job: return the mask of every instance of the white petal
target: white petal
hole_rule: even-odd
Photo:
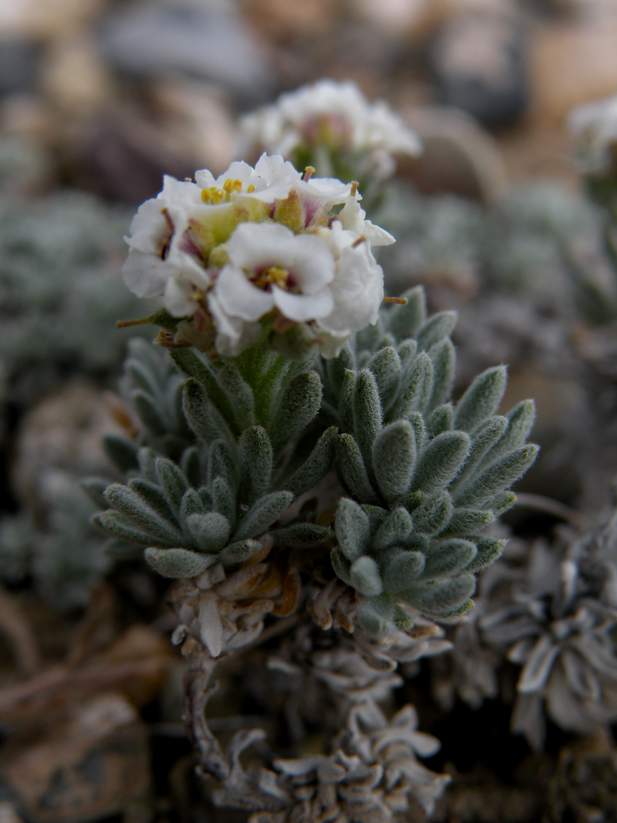
[[[193,288],[190,283],[183,283],[175,279],[169,279],[166,285],[164,296],[164,306],[171,315],[175,317],[182,317],[194,314],[196,307],[196,303],[191,298]]]
[[[239,180],[244,183],[249,180],[254,171],[252,167],[247,163],[243,161],[233,161],[225,172],[222,173],[216,180],[215,185],[219,187],[223,186],[226,180]]]
[[[210,294],[208,298],[208,305],[217,330],[216,347],[220,354],[227,356],[235,356],[240,352],[243,335],[243,326],[247,324],[240,320],[229,316],[223,309],[215,294]]]
[[[201,202],[201,187],[195,184],[193,181],[185,180],[180,181],[175,178],[165,175],[163,188],[158,197],[159,201],[164,201],[164,205],[168,206],[181,205],[187,207]]]
[[[155,198],[145,201],[139,208],[132,220],[129,231],[129,235],[125,239],[130,248],[140,252],[158,254],[171,230],[162,213],[163,206],[160,199]]]
[[[349,334],[336,335],[322,331],[319,335],[318,340],[319,350],[322,356],[326,359],[331,359],[338,356],[349,338]]]
[[[299,286],[304,294],[315,294],[320,291],[333,280],[335,271],[335,260],[326,242],[318,237],[307,235],[299,235],[292,238],[287,245],[285,252],[281,257],[282,266],[291,270]]]
[[[209,188],[217,186],[217,180],[211,172],[207,169],[203,169],[195,172],[195,179],[197,184],[200,188]]]
[[[131,250],[122,270],[124,280],[129,289],[139,297],[146,298],[161,296],[164,292],[165,286],[171,274],[169,265],[157,255]]]
[[[326,331],[336,334],[349,334],[376,322],[383,297],[383,272],[367,246],[364,244],[356,248],[348,247],[342,251],[331,287],[335,303],[332,314],[320,321],[319,325]]]
[[[270,223],[242,223],[236,228],[229,241],[229,251],[230,261],[236,266],[240,268],[254,269],[260,267],[280,264],[281,251],[287,248],[287,244],[294,239],[293,232],[281,225]]]
[[[231,265],[227,265],[222,270],[217,281],[215,288],[216,295],[223,309],[232,316],[251,321],[257,320],[273,308],[274,302],[273,295],[258,288],[249,281],[243,271]]]
[[[300,322],[325,317],[332,311],[334,303],[330,291],[326,289],[316,294],[307,295],[290,293],[275,286],[272,291],[274,298],[274,303],[286,318]]]

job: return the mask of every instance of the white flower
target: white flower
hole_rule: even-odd
[[[175,316],[182,316],[195,310],[189,296],[197,288],[205,289],[209,287],[210,276],[200,260],[197,250],[183,242],[191,210],[200,207],[200,188],[191,182],[181,182],[165,176],[163,189],[157,198],[146,201],[138,210],[131,224],[130,233],[126,240],[130,249],[128,258],[123,269],[124,279],[131,291],[140,297],[162,297],[166,308]]]
[[[244,348],[247,331],[254,338],[256,322],[275,309],[286,319],[298,323],[309,323],[322,353],[327,357],[335,356],[352,333],[376,321],[383,298],[383,273],[373,256],[368,243],[354,233],[344,230],[338,220],[331,228],[322,228],[315,234],[295,235],[283,226],[265,223],[239,225],[228,244],[229,262],[221,271],[210,299],[210,308],[217,325],[217,347],[223,353],[236,354]]]
[[[301,176],[291,163],[279,155],[267,155],[263,153],[254,168],[242,161],[235,161],[216,179],[209,170],[196,171],[195,177],[197,184],[206,194],[201,200],[208,202],[207,193],[211,191],[214,204],[247,196],[270,204],[275,200],[285,198],[293,186],[301,182]]]
[[[142,205],[133,219],[127,239],[129,254],[123,273],[128,286],[140,297],[158,298],[172,316],[184,319],[197,314],[196,325],[211,317],[203,328],[214,328],[218,351],[232,357],[255,342],[261,334],[283,334],[296,324],[305,328],[298,340],[313,340],[326,356],[334,356],[352,333],[375,321],[383,296],[383,273],[373,257],[371,246],[394,242],[390,235],[366,219],[356,184],[347,184],[333,178],[314,178],[301,174],[281,156],[262,156],[255,167],[236,161],[218,178],[205,169],[195,173],[196,182],[165,178],[162,193]],[[268,316],[273,323],[262,323]],[[202,345],[211,345],[204,337]]]
[[[322,352],[326,356],[335,356],[353,333],[375,323],[384,297],[383,271],[374,258],[368,241],[357,242],[361,239],[353,232],[347,231],[337,220],[328,232],[322,230],[319,235],[326,238],[336,260],[336,274],[330,289],[334,303],[332,312],[317,323],[318,327],[325,332]],[[330,353],[325,354],[326,347]]]
[[[373,164],[384,171],[392,165],[392,155],[399,154],[417,155],[421,148],[418,136],[382,101],[370,104],[352,82],[342,83],[325,79],[281,96],[275,105],[259,110],[241,120],[243,150],[252,146],[260,146],[269,151],[289,156],[300,146],[316,147],[320,145],[352,152],[364,152],[372,156]]]
[[[238,321],[255,322],[276,308],[286,319],[297,322],[304,322],[324,317],[331,313],[334,303],[329,286],[334,276],[334,259],[326,241],[313,235],[296,235],[284,226],[266,223],[254,224],[246,223],[239,225],[228,244],[229,263],[220,271],[213,294],[214,300],[213,313],[225,314],[229,321],[229,328],[218,328],[220,346],[229,351],[239,350],[240,341]]]
[[[375,247],[389,245],[395,242],[395,238],[390,233],[366,219],[366,213],[361,207],[357,200],[348,199],[343,208],[336,217],[344,229],[355,232],[357,236],[363,236],[368,240],[371,246]]]
[[[608,171],[615,162],[617,155],[617,96],[579,106],[571,113],[568,122],[569,127],[579,145],[582,163],[587,171],[593,173],[602,173]]]

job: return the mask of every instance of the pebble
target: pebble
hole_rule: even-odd
[[[432,71],[435,79],[437,100],[443,104],[458,108],[470,114],[486,127],[493,129],[512,126],[518,122],[526,111],[529,103],[528,42],[523,28],[512,18],[493,15],[466,14],[452,19],[443,26],[435,41],[432,53]]]
[[[232,13],[210,8],[204,4],[185,2],[159,4],[141,3],[108,17],[100,33],[100,46],[104,56],[117,71],[136,78],[153,77],[168,77],[174,73],[219,83],[245,101],[260,99],[272,84],[269,67],[250,30],[240,18]]]

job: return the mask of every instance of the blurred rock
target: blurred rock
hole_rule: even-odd
[[[287,0],[268,0],[266,14],[263,0],[245,0],[243,6],[246,14],[254,27],[277,39],[320,36],[334,29],[342,16],[340,4],[331,0],[304,0],[300,3],[294,3]]]
[[[148,735],[135,710],[127,700],[116,694],[107,694],[73,705],[70,716],[59,718],[42,731],[39,727],[33,736],[12,739],[0,763],[0,779],[15,798],[18,806],[32,823],[80,823],[102,819],[114,814],[126,814],[134,804],[144,805],[150,790]]]
[[[615,94],[617,87],[617,19],[600,21],[563,23],[543,27],[537,31],[531,41],[530,62],[532,96],[530,111],[530,117],[534,124],[563,127],[563,121],[572,108],[585,102]]]
[[[16,494],[27,507],[35,510],[46,509],[53,495],[54,477],[59,473],[67,473],[75,477],[105,474],[109,466],[101,445],[103,434],[113,430],[115,426],[101,392],[84,383],[73,383],[34,406],[22,419],[17,439],[12,477]]]
[[[58,36],[65,37],[68,31],[76,29],[93,20],[109,0],[43,0],[9,0],[0,4],[0,32],[14,36],[18,35],[38,39],[48,39]]]
[[[161,78],[176,73],[220,83],[246,102],[260,98],[273,83],[267,63],[253,36],[240,17],[229,11],[225,12],[203,3],[185,2],[142,3],[109,16],[100,33],[100,44],[104,56],[117,71],[135,78],[154,77]]]
[[[379,3],[375,3],[374,0],[355,0],[353,5],[358,15],[389,35],[400,37],[425,33],[444,4],[439,0],[383,0]]]
[[[7,801],[2,801],[0,804],[0,823],[23,823],[23,819],[18,815],[14,805]]]
[[[41,51],[38,44],[30,40],[1,38],[0,43],[0,96],[10,95],[16,93],[33,92],[36,88],[39,76]]]
[[[233,159],[233,148],[236,142],[235,126],[224,95],[215,87],[196,82],[167,80],[156,84],[151,92],[161,121],[160,134],[170,152],[192,163],[192,169],[205,168],[223,171]]]
[[[506,179],[502,159],[496,143],[466,114],[455,109],[432,107],[410,107],[407,111],[409,122],[422,140],[423,150],[419,158],[410,160],[401,159],[399,166],[400,173],[420,191],[427,194],[448,193],[486,202],[497,199],[505,191]]]
[[[571,820],[577,823],[615,823],[617,819],[617,753],[608,735],[600,734],[593,738],[585,738],[563,749],[560,755],[558,767],[550,782],[549,789],[549,808],[545,820],[549,823],[560,823]]]
[[[51,46],[45,56],[44,67],[42,74],[44,92],[52,104],[70,113],[73,117],[82,118],[90,111],[102,105],[111,95],[113,90],[107,70],[97,51],[93,38],[85,35],[58,40]]]
[[[527,109],[529,103],[528,46],[525,31],[517,21],[510,18],[488,14],[466,14],[452,19],[446,23],[438,35],[432,51],[432,70],[435,78],[437,99],[443,104],[461,109],[474,117],[487,128],[498,128],[510,126],[518,122]]]

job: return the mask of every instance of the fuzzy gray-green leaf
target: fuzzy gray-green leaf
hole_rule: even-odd
[[[469,436],[461,431],[451,431],[440,434],[429,443],[418,462],[417,468],[414,476],[412,489],[421,489],[428,494],[447,486],[459,472],[469,452],[470,444]]]
[[[382,494],[387,501],[395,501],[409,490],[412,475],[416,459],[416,447],[414,433],[410,423],[406,420],[399,420],[384,427],[377,437],[373,448],[372,463],[376,481]]]
[[[428,353],[431,359],[433,367],[433,386],[428,408],[433,409],[447,401],[450,396],[454,379],[456,363],[456,351],[451,339],[445,339],[431,347]]]
[[[425,565],[425,556],[422,552],[406,550],[400,548],[388,553],[387,559],[383,567],[383,582],[385,591],[392,594],[398,593],[410,587],[422,572]]]
[[[339,548],[335,547],[330,554],[331,563],[336,575],[345,583],[350,586],[352,586],[350,574],[350,563],[340,550]]]
[[[251,503],[263,495],[269,490],[271,483],[273,460],[273,451],[270,439],[264,428],[260,426],[253,426],[244,431],[239,441],[239,454],[244,487],[247,501]]]
[[[331,468],[334,456],[337,428],[333,426],[324,431],[307,458],[296,470],[290,479],[285,482],[285,486],[297,496],[315,487],[325,476]]]
[[[212,497],[213,508],[221,514],[225,516],[232,526],[232,529],[235,525],[236,519],[236,497],[225,478],[221,477],[215,477],[211,484],[210,490]]]
[[[461,507],[456,509],[449,521],[446,530],[446,536],[461,536],[474,534],[483,529],[495,520],[495,516],[492,511],[488,511],[479,509]]]
[[[354,561],[366,551],[368,546],[370,527],[369,517],[356,502],[348,498],[342,498],[339,502],[337,509],[335,521],[335,533],[341,550],[350,561]]]
[[[144,554],[146,561],[151,568],[163,577],[175,579],[182,579],[195,577],[204,572],[213,562],[213,558],[207,555],[199,554],[190,550],[179,548],[160,549],[156,548],[147,548]]]
[[[423,325],[416,335],[419,351],[426,351],[439,342],[450,335],[456,325],[457,319],[457,313],[453,311],[444,311],[432,315]]]
[[[382,593],[383,589],[379,568],[375,560],[366,555],[359,558],[352,563],[350,570],[350,577],[353,587],[361,594],[365,596],[376,596]]]
[[[338,436],[336,443],[336,463],[339,474],[344,485],[355,498],[364,502],[374,502],[375,494],[368,476],[360,450],[354,438],[349,434],[343,434]]]
[[[384,403],[393,396],[397,389],[401,375],[401,362],[398,354],[393,347],[389,346],[381,349],[376,353],[368,363],[368,367],[374,376],[376,381],[380,398]]]
[[[128,471],[133,469],[137,463],[137,455],[138,449],[134,442],[124,437],[117,435],[108,434],[103,436],[103,447],[107,455],[117,468],[122,471]]]
[[[157,458],[155,461],[155,471],[160,484],[166,499],[171,508],[175,511],[179,510],[183,495],[189,486],[187,479],[179,467],[170,460],[163,458]]]
[[[533,463],[537,455],[538,447],[533,444],[528,444],[505,456],[486,468],[474,481],[470,488],[463,490],[461,494],[456,495],[457,504],[467,506],[477,506],[483,504],[499,493],[505,490],[520,478]]]
[[[455,425],[465,431],[472,432],[487,418],[494,415],[499,406],[505,390],[507,381],[507,372],[505,366],[498,366],[486,370],[475,378],[463,395],[456,407],[455,418]]]
[[[358,625],[368,634],[372,636],[378,637],[386,634],[392,625],[395,610],[393,605],[387,598],[373,598],[368,600],[364,600],[360,603],[357,614]]]
[[[218,410],[210,401],[207,393],[203,386],[194,379],[189,379],[184,386],[183,397],[183,410],[188,423],[191,429],[197,437],[208,443],[220,438],[233,443],[234,439],[229,426]]]
[[[246,514],[242,518],[234,535],[235,540],[258,537],[265,533],[278,519],[289,506],[293,500],[293,494],[288,491],[277,491],[269,494],[256,501]]]
[[[426,497],[418,507],[413,510],[413,518],[415,529],[419,532],[426,534],[434,534],[443,531],[448,525],[453,512],[453,505],[449,494],[445,491],[441,491]]]
[[[217,379],[227,398],[233,411],[233,418],[236,430],[240,432],[255,424],[255,407],[253,393],[250,387],[243,379],[237,367],[230,362],[226,362],[217,372]]]
[[[372,546],[375,551],[380,551],[394,545],[404,543],[410,534],[413,525],[411,516],[407,510],[402,507],[398,507],[388,514],[379,527],[373,537],[372,542]]]
[[[533,426],[535,419],[535,403],[531,400],[526,400],[519,403],[507,414],[506,418],[508,422],[507,429],[492,451],[490,457],[494,460],[522,446],[525,442]]]
[[[505,539],[485,538],[477,541],[477,553],[474,559],[467,568],[466,571],[472,573],[477,573],[490,565],[501,556],[507,542]]]
[[[434,409],[429,416],[427,423],[428,431],[432,438],[445,431],[451,430],[453,426],[454,412],[453,407],[451,403],[446,403]]]
[[[153,536],[149,531],[140,529],[131,520],[121,513],[110,510],[94,514],[92,521],[95,525],[122,541],[126,541],[144,546],[150,545],[153,541]]]
[[[284,393],[272,426],[271,437],[274,448],[278,449],[296,439],[304,430],[317,414],[321,405],[322,391],[322,385],[319,375],[314,371],[308,371],[298,375],[292,380]]]
[[[250,539],[238,541],[226,546],[218,555],[220,562],[225,566],[230,566],[245,562],[263,549],[262,544],[258,541]]]
[[[112,484],[106,490],[104,495],[108,504],[131,520],[138,529],[146,531],[165,544],[176,544],[182,540],[182,535],[175,525],[158,513],[137,494],[121,484]]]
[[[426,558],[426,564],[421,577],[428,579],[443,577],[450,577],[466,569],[476,556],[477,552],[476,546],[472,541],[454,538],[447,540],[441,541],[436,545],[431,546],[430,551]]]
[[[327,527],[307,522],[300,522],[276,530],[273,535],[275,545],[284,548],[312,548],[324,543],[331,538],[332,534],[331,530]]]
[[[196,545],[199,550],[208,553],[212,553],[220,551],[228,541],[231,532],[231,528],[228,520],[221,514],[217,512],[211,512],[204,514],[193,514],[188,516],[187,521],[187,526]]]
[[[358,444],[366,465],[371,465],[372,450],[375,439],[381,429],[382,421],[382,408],[376,381],[374,376],[370,370],[365,369],[360,372],[356,381],[354,393],[353,416],[355,437]]]
[[[475,589],[475,579],[472,574],[463,573],[457,577],[450,578],[434,582],[416,583],[402,594],[402,598],[420,611],[437,618],[441,615],[446,615],[463,606],[472,595]]]
[[[404,304],[396,306],[386,314],[388,328],[397,340],[413,337],[425,321],[426,317],[426,299],[424,289],[417,285],[402,296],[408,301]]]
[[[432,390],[433,380],[433,368],[429,355],[422,351],[415,359],[405,374],[401,377],[401,387],[399,396],[395,403],[388,413],[388,420],[395,420],[409,417],[412,412],[423,410],[429,401]]]
[[[453,489],[459,490],[473,481],[473,477],[482,466],[482,462],[488,454],[491,463],[491,450],[503,435],[507,427],[507,418],[500,416],[492,416],[479,425],[473,435],[469,455],[461,472],[453,484]]]

